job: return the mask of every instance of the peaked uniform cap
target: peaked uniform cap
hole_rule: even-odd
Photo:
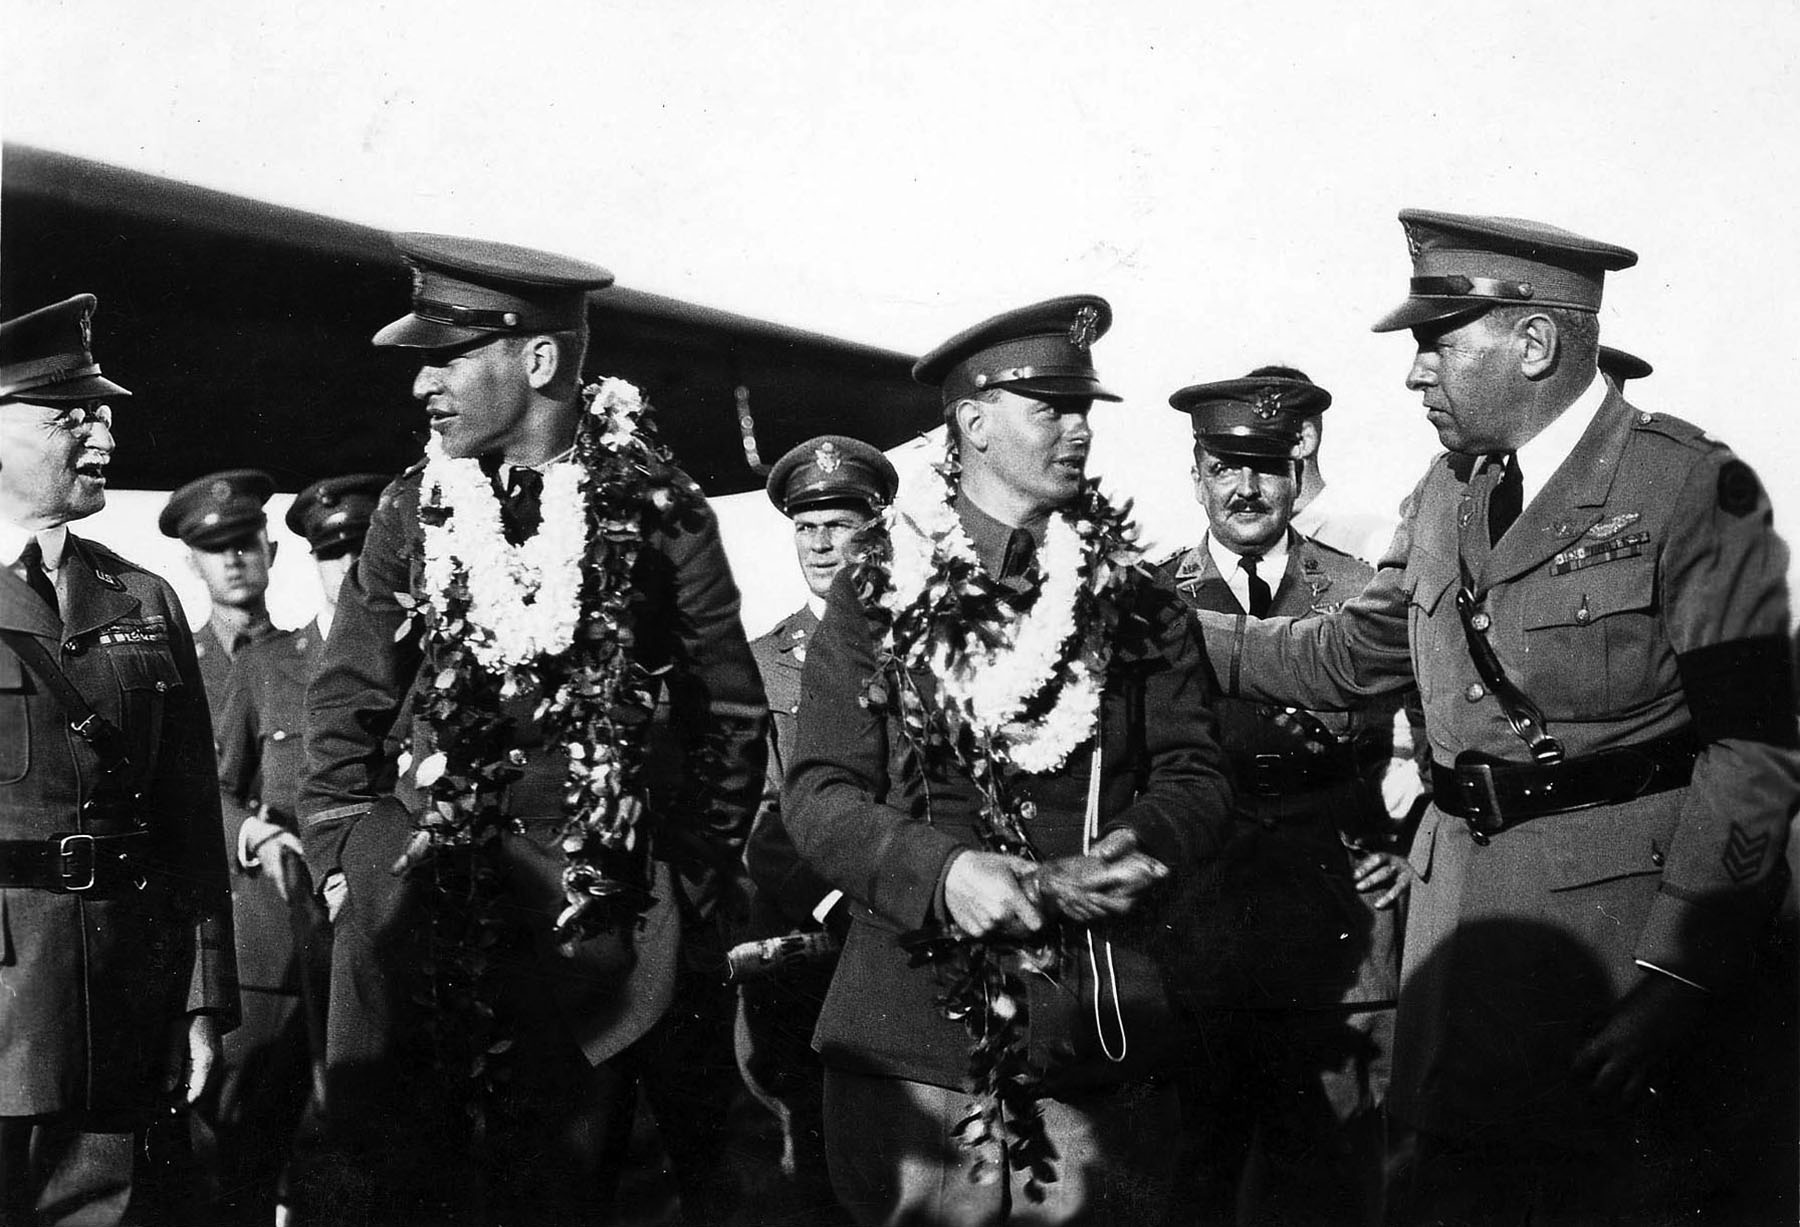
[[[1598,348],[1597,365],[1599,370],[1618,384],[1650,375],[1654,369],[1650,362],[1625,350],[1601,344]]]
[[[296,496],[285,517],[286,527],[307,540],[311,551],[316,557],[329,558],[361,547],[381,493],[390,479],[382,474],[358,474],[324,479],[307,486]]]
[[[131,395],[128,389],[103,377],[91,349],[91,319],[98,305],[95,295],[84,293],[0,323],[0,399],[22,399],[38,401],[82,401]]]
[[[1408,299],[1373,326],[1375,332],[1395,331],[1482,311],[1499,304],[1526,304],[1597,312],[1601,303],[1605,272],[1633,267],[1639,257],[1627,248],[1526,219],[1465,215],[1409,208],[1399,212],[1414,266]]]
[[[1324,411],[1333,402],[1329,392],[1310,381],[1274,376],[1255,376],[1188,386],[1173,393],[1168,400],[1173,408],[1190,416],[1197,441],[1215,454],[1292,457],[1301,444],[1301,423],[1307,418]]]
[[[241,540],[267,526],[264,505],[276,487],[270,475],[250,468],[217,472],[188,483],[172,493],[157,522],[163,535],[178,538],[194,549],[215,550]]]
[[[1036,399],[1121,400],[1101,385],[1091,359],[1090,346],[1110,329],[1113,314],[1106,300],[1094,295],[1074,295],[1052,299],[997,315],[960,333],[919,359],[911,370],[915,381],[940,388],[945,405],[995,387]]]
[[[413,271],[412,312],[384,327],[373,339],[374,345],[410,348],[446,348],[503,335],[527,335],[576,329],[586,318],[586,292],[613,284],[613,274],[603,267],[571,258],[498,242],[424,233],[394,234],[394,244]]]
[[[843,435],[826,435],[807,440],[784,454],[771,469],[766,485],[767,495],[778,510],[789,516],[807,507],[844,501],[854,501],[866,504],[872,513],[892,502],[900,480],[894,466],[882,452],[866,442]]]

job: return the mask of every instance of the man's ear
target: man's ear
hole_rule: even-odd
[[[519,358],[528,382],[533,389],[541,391],[550,385],[555,378],[560,366],[560,348],[555,338],[548,335],[537,335],[525,339],[521,346]]]
[[[1299,430],[1300,440],[1295,449],[1294,456],[1298,459],[1303,460],[1316,454],[1319,448],[1322,436],[1321,423],[1317,415],[1312,415],[1301,420]]]
[[[267,543],[267,556],[268,564],[271,568],[275,562],[279,547],[279,541],[269,540]]]
[[[985,450],[988,421],[987,412],[989,405],[972,397],[965,397],[956,403],[953,409],[959,432],[959,436],[965,444],[979,450]]]
[[[206,577],[199,560],[198,554],[191,546],[185,550],[187,564],[191,572],[198,578],[204,581]]]
[[[1190,476],[1194,497],[1197,503],[1204,506],[1204,496],[1199,464],[1197,459],[1190,467]]]
[[[1520,346],[1520,369],[1527,379],[1535,380],[1547,376],[1556,369],[1560,348],[1560,338],[1556,322],[1548,314],[1534,313],[1519,320],[1514,326],[1513,333]]]

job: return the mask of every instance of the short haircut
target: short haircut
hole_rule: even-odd
[[[1599,326],[1597,313],[1563,307],[1540,307],[1527,304],[1503,304],[1492,309],[1497,323],[1509,328],[1528,316],[1541,314],[1549,317],[1556,324],[1559,354],[1578,364],[1590,367],[1597,365],[1599,338]]]

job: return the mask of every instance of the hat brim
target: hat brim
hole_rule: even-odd
[[[994,385],[997,389],[1046,401],[1079,399],[1120,402],[1122,398],[1106,389],[1095,380],[1077,376],[1046,376],[1012,381]]]
[[[4,399],[30,401],[81,401],[133,395],[128,389],[100,375],[90,375],[17,391]]]
[[[1466,297],[1413,297],[1406,300],[1371,327],[1371,331],[1381,333],[1407,330],[1426,324],[1450,320],[1460,316],[1474,317],[1498,305],[1496,301],[1472,302]]]
[[[267,529],[266,517],[242,519],[196,528],[180,537],[184,545],[206,551],[215,551],[248,539]]]
[[[1219,456],[1246,456],[1262,458],[1296,459],[1302,441],[1299,435],[1274,435],[1259,433],[1208,433],[1196,436],[1197,442],[1211,454]]]
[[[425,319],[410,313],[387,325],[372,338],[373,346],[418,349],[437,349],[463,345],[473,341],[501,335],[490,330],[442,323]]]

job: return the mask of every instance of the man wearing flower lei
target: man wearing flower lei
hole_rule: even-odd
[[[1223,697],[1216,704],[1237,798],[1231,840],[1206,880],[1176,908],[1184,940],[1176,960],[1175,992],[1195,1011],[1197,1062],[1182,1087],[1187,1149],[1179,1198],[1197,1223],[1283,1222],[1367,1224],[1380,1220],[1385,1136],[1382,1123],[1398,987],[1406,864],[1398,853],[1419,787],[1419,770],[1393,726],[1403,696],[1396,694],[1349,711],[1315,711]],[[1303,480],[1306,426],[1331,406],[1331,394],[1291,368],[1262,368],[1245,377],[1181,388],[1169,400],[1194,426],[1194,489],[1207,523],[1200,544],[1177,553],[1160,567],[1191,608],[1258,618],[1329,613],[1373,576],[1368,564],[1294,531],[1290,520]]]
[[[618,380],[582,387],[587,292],[611,283],[603,268],[502,244],[405,234],[395,241],[415,272],[412,312],[379,332],[375,344],[419,351],[414,393],[431,416],[426,458],[383,491],[359,559],[345,583],[310,702],[301,826],[313,873],[337,904],[328,1046],[328,1111],[344,1161],[328,1174],[343,1184],[313,1197],[320,1210],[358,1221],[580,1222],[606,1214],[640,1081],[653,1105],[690,1219],[710,1222],[726,1214],[717,1153],[734,1084],[728,989],[684,969],[684,951],[712,938],[715,906],[738,861],[763,778],[764,703],[715,519],[699,491],[656,444],[636,389]],[[650,736],[659,690],[667,694],[668,720]]]
[[[860,1223],[1127,1222],[1159,1214],[1176,1120],[1173,1092],[1161,1082],[1173,1030],[1156,958],[1157,898],[1218,846],[1230,811],[1196,631],[1174,592],[1141,566],[1132,523],[1086,477],[1091,402],[1117,399],[1100,385],[1088,348],[1111,323],[1105,300],[1084,294],[1008,312],[960,334],[917,363],[914,378],[942,389],[950,444],[942,474],[888,509],[885,536],[837,580],[806,660],[799,727],[784,800],[797,849],[851,904],[850,932],[816,1034],[826,1072],[826,1146],[838,1196]]]

